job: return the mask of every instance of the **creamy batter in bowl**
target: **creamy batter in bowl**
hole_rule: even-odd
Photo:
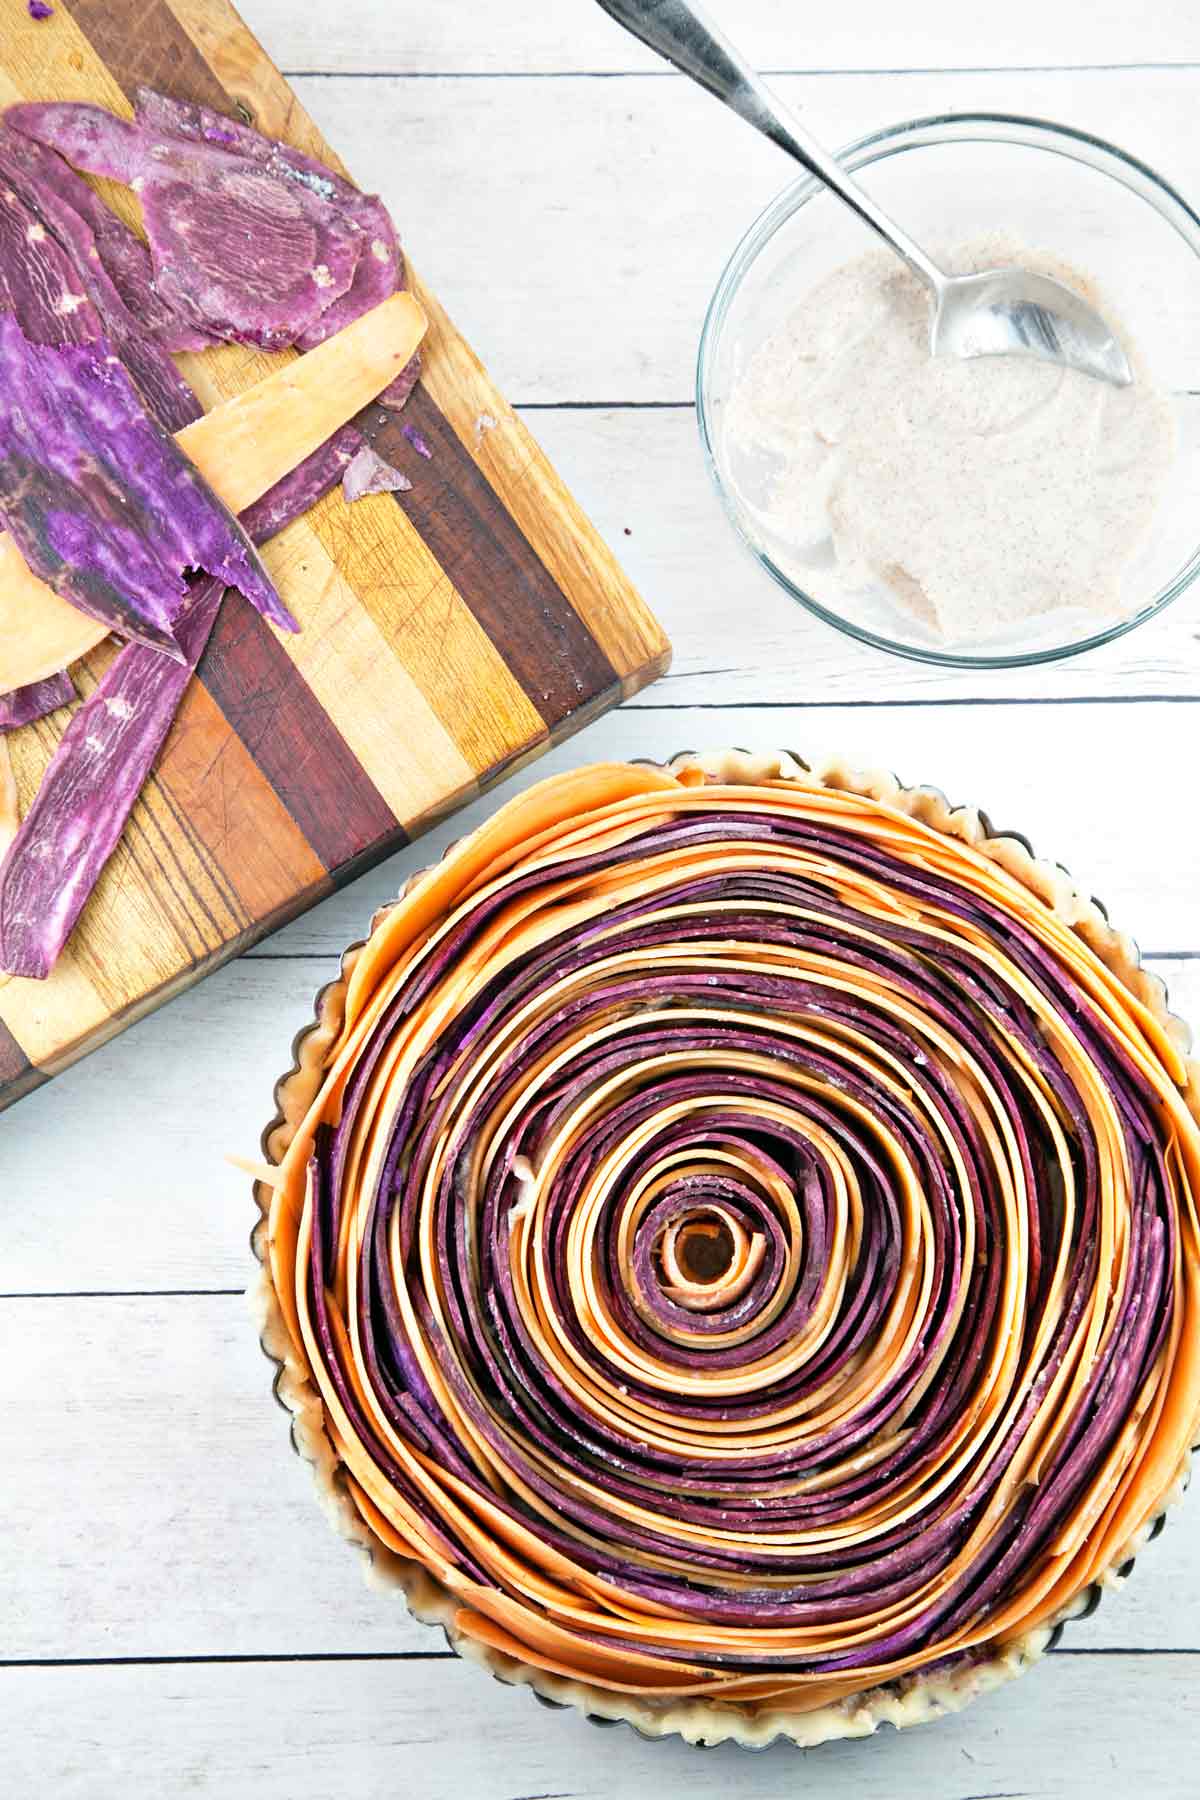
[[[862,529],[837,542],[798,502],[819,498],[819,483],[781,497],[780,458],[747,432],[746,390],[803,305],[855,260],[878,253],[858,222],[812,180],[789,186],[746,234],[720,280],[702,334],[697,381],[698,421],[714,480],[734,523],[760,562],[793,596],[830,623],[878,646],[931,662],[1002,666],[1049,660],[1106,642],[1156,613],[1188,585],[1200,567],[1193,499],[1200,477],[1200,426],[1192,393],[1200,384],[1200,221],[1184,199],[1144,165],[1094,137],[1040,121],[996,115],[961,115],[919,121],[874,134],[843,153],[881,203],[927,241],[953,249],[996,234],[1029,253],[1013,260],[1086,271],[1135,350],[1140,376],[1159,391],[1157,426],[1134,443],[1128,493],[1107,477],[1108,536],[1099,556],[1108,576],[1091,581],[1071,545],[1087,544],[1089,528],[1061,531],[1072,564],[1057,603],[1028,593],[1027,575],[1002,534],[974,554],[991,576],[936,610],[876,578],[852,554],[865,541]],[[925,504],[915,470],[897,476],[896,520],[905,518],[900,483],[911,479],[914,502]],[[964,381],[994,379],[995,366],[964,365]],[[875,552],[886,549],[886,529],[868,531]],[[1034,384],[1058,372],[1025,365]],[[1125,545],[1114,519],[1129,521],[1131,542]],[[1042,518],[1055,510],[1047,493]]]

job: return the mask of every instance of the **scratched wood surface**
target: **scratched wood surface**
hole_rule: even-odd
[[[635,690],[666,665],[666,641],[641,600],[432,294],[412,278],[431,319],[423,380],[403,415],[385,420],[375,442],[412,480],[411,491],[347,504],[334,493],[267,547],[266,560],[302,631],[285,638],[231,594],[146,791],[65,955],[47,982],[11,981],[0,989],[0,1108],[12,1101],[223,960],[272,930],[499,776]],[[329,161],[337,161],[270,60],[225,0],[66,0],[47,21],[33,20],[23,0],[0,0],[0,105],[19,99],[87,98],[124,112],[140,82],[250,118],[261,128]],[[180,360],[206,407],[258,380],[277,359],[237,345]],[[21,801],[28,802],[69,716],[63,712],[13,735],[9,744]],[[78,687],[86,695],[115,654],[110,642],[78,665]],[[106,183],[106,197],[136,221],[133,195]],[[400,432],[411,423],[433,453],[426,460]]]

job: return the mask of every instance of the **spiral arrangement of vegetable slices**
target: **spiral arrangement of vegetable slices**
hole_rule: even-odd
[[[423,1566],[453,1601],[455,1631],[533,1666],[622,1694],[810,1710],[952,1660],[981,1658],[1060,1615],[1159,1510],[1186,1456],[1200,1407],[1200,1141],[1187,1065],[1161,1014],[1106,962],[1081,906],[1074,921],[990,847],[927,825],[909,809],[802,778],[718,779],[685,762],[671,770],[608,764],[540,784],[459,845],[383,917],[355,961],[321,1082],[276,1171],[267,1234],[269,1273],[297,1364],[318,1395],[341,1486],[373,1539]]]

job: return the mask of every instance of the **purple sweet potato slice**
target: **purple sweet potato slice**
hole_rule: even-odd
[[[325,202],[344,207],[375,200],[326,165],[291,146],[267,136],[251,126],[200,104],[185,102],[143,86],[137,89],[135,97],[136,124],[151,136],[180,138],[198,144],[206,144],[278,172],[283,179],[305,188]]]
[[[113,214],[107,213],[117,230],[106,228],[96,232],[96,241],[105,270],[130,310],[139,320],[145,333],[165,351],[202,351],[222,341],[216,335],[181,317],[162,298],[153,287],[153,269],[149,251],[145,243]],[[101,201],[97,203],[101,211],[108,212]]]
[[[300,151],[201,105],[180,101],[142,87],[136,92],[136,121],[147,133],[182,138],[214,146],[247,160],[292,185],[299,186],[354,220],[366,241],[351,287],[325,309],[317,323],[296,341],[302,349],[311,348],[403,286],[403,267],[395,228],[380,198],[365,193],[322,163]]]
[[[210,334],[189,327],[168,308],[152,287],[152,267],[148,248],[56,151],[0,121],[0,158],[6,183],[15,186],[22,199],[45,223],[53,217],[56,236],[77,238],[80,221],[90,235],[90,244],[82,247],[89,267],[96,260],[143,335],[151,338],[164,350],[201,350],[218,341]]]
[[[104,264],[89,218],[72,204],[72,184],[92,199],[102,215],[108,213],[92,192],[54,153],[0,123],[0,208],[10,215],[18,205],[35,221],[26,226],[23,242],[11,231],[3,261],[13,302],[11,308],[26,334],[41,342],[85,341],[106,334],[135,381],[147,405],[162,425],[174,432],[200,416],[201,407],[169,355],[126,304]],[[55,256],[56,283],[64,284],[71,301],[84,294],[91,305],[71,306],[65,314],[35,316],[21,298],[31,290],[41,291],[40,278]]]
[[[273,151],[281,151],[299,165],[306,160],[297,152],[267,137],[252,126],[201,104],[182,100],[144,85],[137,87],[134,104],[137,123],[155,134],[177,136],[194,142],[205,143],[257,161],[267,161]],[[327,196],[333,192],[333,185],[338,179],[332,172],[312,163],[327,180]]]
[[[175,661],[135,643],[125,647],[71,721],[28,812],[0,865],[0,971],[38,979],[48,976],[114,848],[170,728],[189,681],[209,639],[226,588],[210,577],[194,587],[175,627],[184,661]],[[360,438],[354,427],[345,427],[245,512],[241,521],[256,543],[263,543],[297,518],[336,483]]]
[[[49,715],[75,698],[75,688],[69,673],[64,671],[43,680],[0,696],[0,731],[10,731]]]
[[[411,490],[412,482],[408,477],[388,463],[369,444],[363,443],[345,469],[342,480],[344,498],[351,503],[367,495]]]
[[[0,315],[0,515],[33,572],[67,599],[114,630],[179,657],[171,626],[187,593],[184,572],[200,569],[239,589],[265,616],[286,629],[296,629],[245,533],[172,439],[145,411],[133,383],[107,342],[54,349],[29,342],[12,315]]]
[[[341,209],[358,224],[367,241],[349,289],[322,312],[314,324],[297,339],[299,349],[310,349],[406,285],[403,257],[391,216],[378,196],[367,194],[317,160],[203,106],[180,102],[142,87],[136,95],[137,119],[149,128],[223,146],[277,172],[283,179],[300,183]],[[392,411],[401,409],[420,377],[421,365],[419,351],[377,400]]]
[[[403,286],[403,266],[394,226],[379,197],[366,194],[316,159],[201,105],[179,101],[143,87],[136,94],[136,120],[147,133],[186,139],[213,146],[251,162],[291,187],[300,187],[356,223],[364,238],[351,286],[324,309],[317,320],[295,340],[302,350],[313,347]]]
[[[207,151],[189,150],[184,154],[155,145],[149,154],[160,158],[153,175],[148,172],[140,195],[154,261],[156,289],[180,315],[222,337],[276,351],[292,345],[351,282],[363,247],[356,227],[352,236],[346,220],[330,224],[301,189],[288,188],[271,174]]]

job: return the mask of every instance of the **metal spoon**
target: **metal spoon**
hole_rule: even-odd
[[[723,102],[820,179],[886,242],[929,288],[934,301],[931,328],[931,354],[967,358],[1005,354],[1027,355],[1076,369],[1121,387],[1133,380],[1126,354],[1101,315],[1068,286],[1014,266],[961,277],[948,275],[890,218],[778,101],[732,45],[685,0],[597,0],[606,12],[635,36]]]

